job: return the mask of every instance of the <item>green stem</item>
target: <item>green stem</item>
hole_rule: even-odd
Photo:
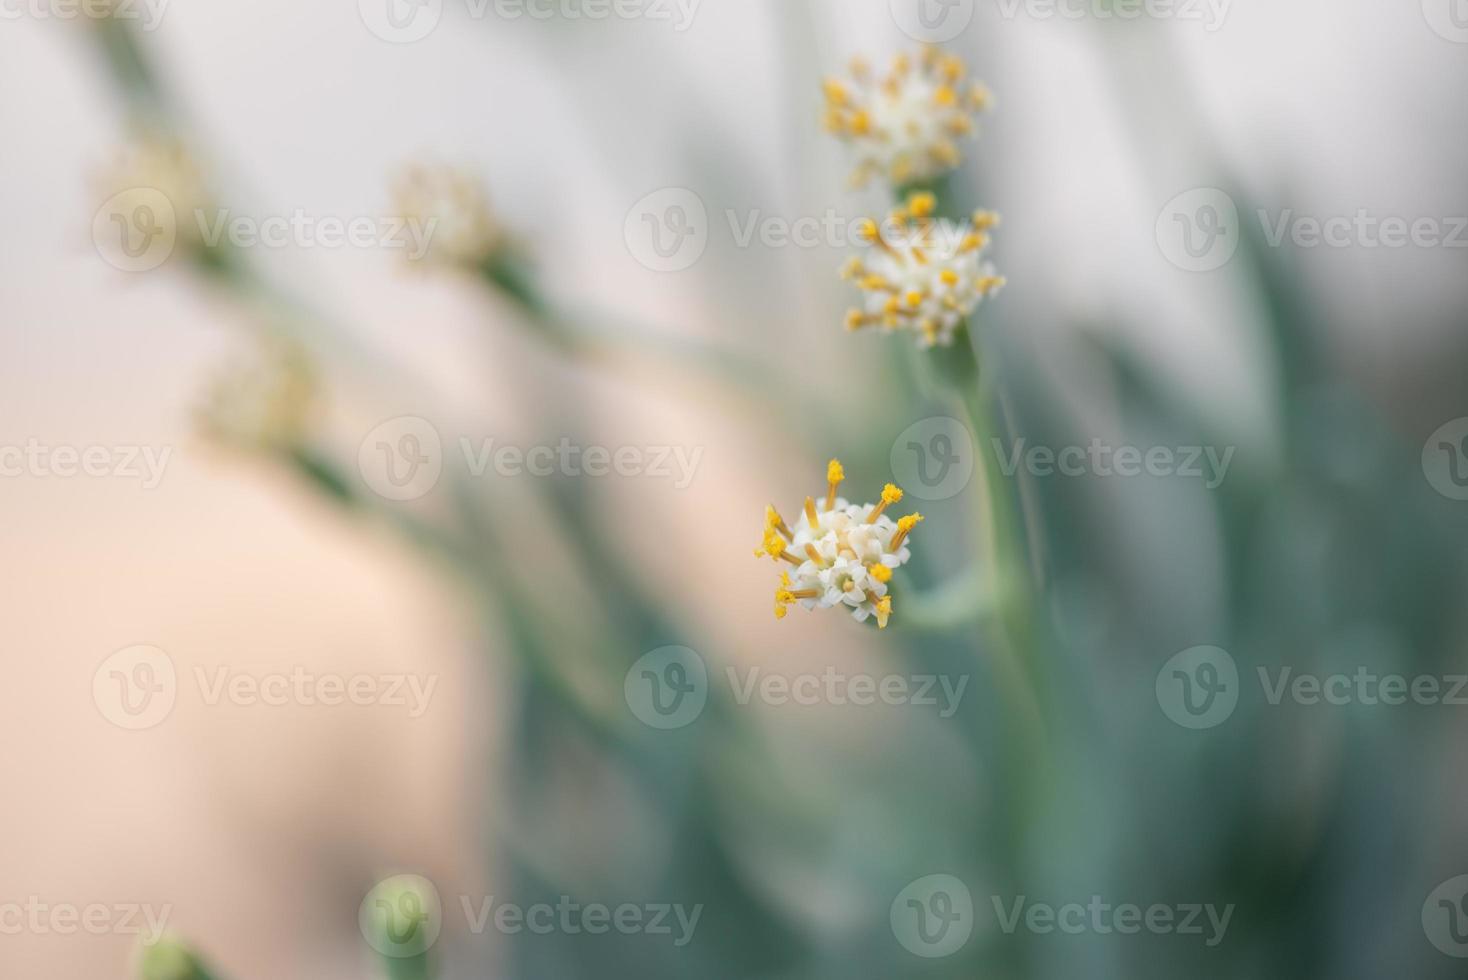
[[[977,519],[990,576],[993,613],[987,620],[994,679],[1000,694],[1004,780],[1011,789],[1013,804],[1004,808],[1007,837],[1018,861],[1036,814],[1043,810],[1051,756],[1047,723],[1048,690],[1041,664],[1037,589],[1032,571],[1017,486],[1001,468],[995,446],[1004,444],[1006,433],[1000,424],[993,373],[982,369],[979,355],[966,327],[953,347],[931,352],[923,359],[929,377],[967,417],[973,433],[981,483]]]

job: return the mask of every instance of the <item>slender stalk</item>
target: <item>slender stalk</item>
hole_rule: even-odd
[[[986,377],[975,348],[958,345],[929,355],[930,375],[966,417],[974,435],[981,483],[977,519],[990,575],[995,614],[990,621],[990,636],[995,641],[996,669],[1005,685],[1027,742],[1043,743],[1045,737],[1035,611],[1037,601],[1017,489],[1000,467],[992,446],[1004,443],[1004,433],[997,421],[992,375]]]

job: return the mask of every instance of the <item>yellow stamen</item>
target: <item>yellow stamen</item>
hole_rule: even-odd
[[[976,210],[972,216],[972,223],[975,229],[981,231],[996,227],[1000,224],[1001,218],[997,212],[986,210]]]
[[[900,502],[903,498],[903,491],[894,484],[888,483],[883,490],[880,502],[875,507],[867,518],[866,523],[872,523],[876,521],[889,505]]]
[[[858,225],[858,238],[876,246],[895,258],[901,258],[884,238],[879,225],[874,219],[867,218]]]
[[[799,565],[800,561],[786,551],[786,543],[777,530],[771,527],[767,527],[764,534],[763,547],[754,551],[755,558],[766,555],[777,561],[783,560],[795,565]]]
[[[816,531],[820,529],[818,514],[815,507],[814,499],[808,496],[805,501],[804,508],[809,527],[812,531]]]
[[[818,551],[812,543],[807,543],[805,547],[805,552],[810,559],[818,565],[824,567],[826,563]]]
[[[892,600],[890,595],[876,600],[876,612],[879,629],[886,629],[892,612]]]
[[[839,460],[833,458],[829,463],[827,475],[828,485],[828,492],[825,509],[830,512],[834,507],[838,489],[845,476],[843,467]]]
[[[950,287],[955,286],[959,283],[960,279],[959,275],[953,269],[945,269],[940,272],[939,278],[942,282]]]
[[[835,79],[828,79],[823,82],[823,87],[826,98],[834,105],[843,106],[849,102],[849,92],[843,83]]]
[[[775,593],[775,615],[777,619],[784,619],[789,606],[800,600],[818,598],[820,593],[818,589],[807,589],[795,590],[791,588],[792,583],[788,572],[781,572],[780,584]]]
[[[964,237],[960,245],[959,251],[962,255],[983,248],[987,241],[987,236],[980,233],[970,233]]]
[[[908,202],[908,208],[915,217],[926,218],[930,217],[936,212],[937,204],[936,196],[928,192],[919,192],[911,195]]]
[[[892,603],[890,595],[878,597],[873,591],[868,590],[865,594],[867,599],[874,604],[879,628],[885,629],[891,614]]]
[[[767,505],[766,518],[766,530],[774,529],[787,540],[793,539],[793,535],[788,526],[773,505]]]
[[[948,167],[956,167],[961,161],[961,155],[956,145],[947,140],[940,140],[932,145],[928,150],[934,159],[941,164]]]
[[[937,104],[943,107],[951,107],[957,104],[958,100],[958,94],[954,89],[947,85],[943,85],[937,89],[934,96]]]
[[[890,567],[880,563],[875,563],[869,566],[869,574],[877,581],[884,584],[890,582],[893,573]]]
[[[901,518],[898,522],[898,529],[894,534],[888,548],[895,551],[901,547],[912,530],[925,519],[919,512]]]

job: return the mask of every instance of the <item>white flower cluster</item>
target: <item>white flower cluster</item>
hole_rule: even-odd
[[[832,460],[828,468],[828,494],[819,509],[814,498],[807,497],[800,519],[791,528],[773,507],[768,508],[763,546],[755,552],[792,566],[782,573],[775,599],[775,615],[783,619],[790,605],[798,604],[804,609],[846,608],[859,623],[875,617],[880,628],[886,627],[893,608],[889,587],[893,570],[905,564],[912,554],[905,544],[910,532],[923,518],[918,513],[894,521],[884,510],[903,499],[902,490],[888,483],[878,504],[853,505],[836,494],[845,474],[839,461]]]
[[[108,198],[108,212],[131,219],[136,215],[147,215],[149,221],[158,223],[160,231],[176,235],[179,243],[188,247],[203,247],[203,233],[196,215],[210,206],[210,196],[202,169],[183,142],[172,136],[148,133],[135,136],[120,148],[95,181],[101,196]],[[159,195],[167,201],[167,207],[160,206]]]
[[[853,280],[866,295],[864,308],[851,310],[846,317],[848,330],[874,325],[884,332],[914,331],[919,347],[949,346],[958,329],[982,300],[998,291],[1005,282],[983,256],[989,242],[988,230],[998,224],[998,216],[984,210],[974,214],[968,224],[961,225],[933,216],[937,200],[929,193],[916,193],[882,225],[869,218],[861,232],[874,251],[866,258],[852,257],[843,270],[843,277]]]
[[[477,269],[483,266],[503,243],[503,232],[492,211],[487,191],[479,178],[466,169],[439,163],[415,163],[405,168],[394,181],[392,188],[393,205],[397,215],[431,230],[426,259],[440,265]]]
[[[863,60],[852,63],[850,79],[828,79],[825,83],[827,129],[855,148],[859,161],[853,182],[862,186],[874,175],[885,175],[894,186],[934,179],[962,162],[957,140],[975,133],[975,116],[989,106],[991,96],[981,83],[966,83],[967,69],[961,60],[929,46],[917,60],[906,54],[897,56],[889,73],[878,77]]]
[[[202,434],[221,445],[243,450],[271,451],[292,449],[304,443],[319,407],[320,390],[316,370],[307,352],[292,342],[262,334],[252,357],[235,361],[213,382],[197,412],[197,421]]]

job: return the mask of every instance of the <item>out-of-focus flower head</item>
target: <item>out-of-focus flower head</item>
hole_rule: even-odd
[[[998,215],[987,211],[977,211],[965,225],[934,217],[937,201],[931,193],[915,193],[882,224],[870,218],[860,228],[860,238],[871,247],[868,255],[851,257],[842,270],[842,276],[855,282],[865,295],[865,306],[848,311],[846,325],[851,331],[873,326],[884,332],[912,331],[921,348],[951,345],[958,328],[982,300],[998,291],[1006,282],[983,257],[989,241],[989,231],[999,223]]]
[[[262,338],[252,360],[231,365],[219,376],[209,390],[198,412],[199,427],[205,436],[225,446],[239,450],[269,452],[294,450],[306,444],[319,403],[319,386],[316,372],[309,355],[296,344],[276,337]]]
[[[394,211],[405,220],[417,223],[429,241],[423,260],[442,266],[482,270],[504,244],[504,234],[493,213],[484,184],[476,175],[464,168],[443,163],[417,162],[405,166],[393,180],[391,189]]]
[[[886,74],[878,74],[861,58],[852,62],[849,78],[828,78],[825,83],[827,129],[855,148],[859,163],[852,182],[863,187],[873,176],[885,176],[894,187],[931,180],[957,167],[961,161],[959,141],[976,134],[976,116],[990,105],[991,96],[984,84],[968,80],[966,66],[956,57],[927,46],[917,57],[900,53]]]
[[[119,148],[94,180],[99,197],[107,201],[106,210],[126,223],[147,219],[153,234],[166,234],[181,247],[196,249],[204,248],[203,224],[197,217],[211,206],[211,196],[203,170],[184,142],[175,136],[150,132],[136,135]]]
[[[915,513],[895,521],[884,512],[903,498],[902,490],[888,483],[878,503],[854,505],[837,494],[845,472],[839,461],[832,459],[827,467],[828,489],[821,503],[808,496],[794,526],[787,524],[773,505],[767,508],[763,544],[755,553],[785,564],[775,595],[775,617],[784,618],[791,604],[807,609],[846,608],[859,623],[875,617],[879,628],[885,628],[892,613],[892,600],[888,586],[894,570],[909,561],[908,535],[924,517]]]

